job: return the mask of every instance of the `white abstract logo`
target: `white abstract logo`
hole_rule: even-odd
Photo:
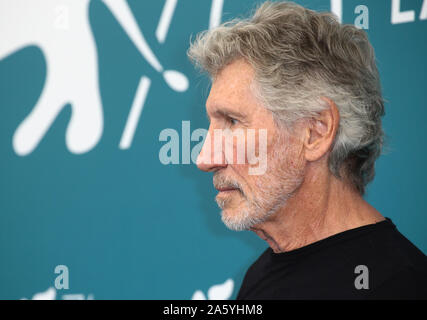
[[[57,292],[54,287],[50,287],[45,291],[34,294],[31,300],[56,300],[57,296]],[[62,300],[94,300],[94,298],[93,294],[90,294],[86,296],[83,294],[63,294],[61,297]],[[22,298],[19,300],[29,300],[26,298]]]
[[[224,283],[215,285],[209,288],[208,293],[206,298],[205,294],[200,290],[195,291],[192,297],[192,300],[226,300],[230,299],[231,296],[233,291],[234,285],[234,283],[232,279],[227,279]]]
[[[207,297],[205,295],[201,290],[196,290],[193,295],[191,299],[194,300],[229,300],[233,292],[234,286],[234,281],[231,279],[227,279],[224,283],[211,286],[208,290]],[[32,300],[55,300],[57,297],[57,292],[54,287],[49,287],[46,291],[40,292],[33,295]],[[86,296],[83,294],[62,294],[62,300],[93,300],[95,295],[91,294]],[[27,298],[21,298],[21,300],[27,300]]]
[[[1,18],[0,23],[0,60],[27,46],[34,45],[40,48],[44,55],[47,63],[46,81],[39,99],[28,116],[20,123],[13,136],[12,141],[14,151],[21,156],[27,155],[35,149],[65,105],[69,103],[72,108],[72,115],[66,130],[66,145],[69,151],[76,154],[88,152],[99,142],[103,132],[103,111],[99,88],[97,51],[89,20],[89,0],[1,0],[0,5]],[[150,48],[126,0],[102,0],[129,37],[142,56],[157,72],[161,73],[165,81],[172,90],[179,92],[186,91],[189,85],[187,77],[178,71],[165,69]],[[142,75],[121,139],[119,147],[125,149],[130,147],[132,140],[150,84],[150,79]],[[166,0],[157,26],[156,37],[160,44],[164,42],[178,0]],[[210,28],[220,23],[223,0],[212,0],[210,20]]]

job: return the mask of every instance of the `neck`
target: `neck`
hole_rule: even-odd
[[[272,249],[277,253],[296,249],[344,231],[384,220],[383,216],[367,202],[363,198],[356,190],[343,181],[335,177],[327,169],[321,172],[307,169],[304,181],[299,188],[283,207],[270,217],[267,221],[255,226],[252,230],[263,239],[267,241]]]

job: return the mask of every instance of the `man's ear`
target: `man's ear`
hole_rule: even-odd
[[[322,100],[326,102],[327,108],[314,117],[310,119],[309,124],[306,130],[306,134],[304,143],[305,151],[305,157],[307,161],[315,161],[319,159],[329,151],[332,145],[339,127],[340,116],[339,111],[335,103],[330,99],[325,97],[321,97]]]

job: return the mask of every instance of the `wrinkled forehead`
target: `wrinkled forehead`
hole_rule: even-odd
[[[242,59],[239,59],[229,64],[220,71],[213,80],[209,95],[206,102],[206,109],[209,115],[223,108],[232,109],[237,112],[243,113],[248,112],[259,105],[259,101],[257,100],[253,90],[254,72],[253,67]]]

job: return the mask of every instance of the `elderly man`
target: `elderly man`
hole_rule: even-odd
[[[210,121],[209,134],[197,161],[198,168],[213,173],[213,184],[219,192],[216,198],[224,223],[232,230],[252,230],[270,246],[248,270],[238,294],[238,299],[280,299],[427,298],[427,257],[399,232],[390,219],[384,217],[363,198],[366,186],[374,177],[374,164],[381,152],[383,137],[381,121],[384,111],[379,75],[375,63],[374,52],[365,33],[351,25],[341,25],[332,14],[315,12],[290,2],[266,2],[259,6],[251,19],[237,19],[200,34],[190,46],[188,54],[197,66],[208,72],[212,80],[212,87],[205,107]],[[222,152],[218,158],[218,137],[213,131],[238,129],[259,131],[266,130],[266,170],[261,174],[248,174],[254,164],[246,157],[244,162],[236,163]],[[233,156],[241,147],[241,141],[233,138]],[[255,146],[262,144],[260,139]]]

